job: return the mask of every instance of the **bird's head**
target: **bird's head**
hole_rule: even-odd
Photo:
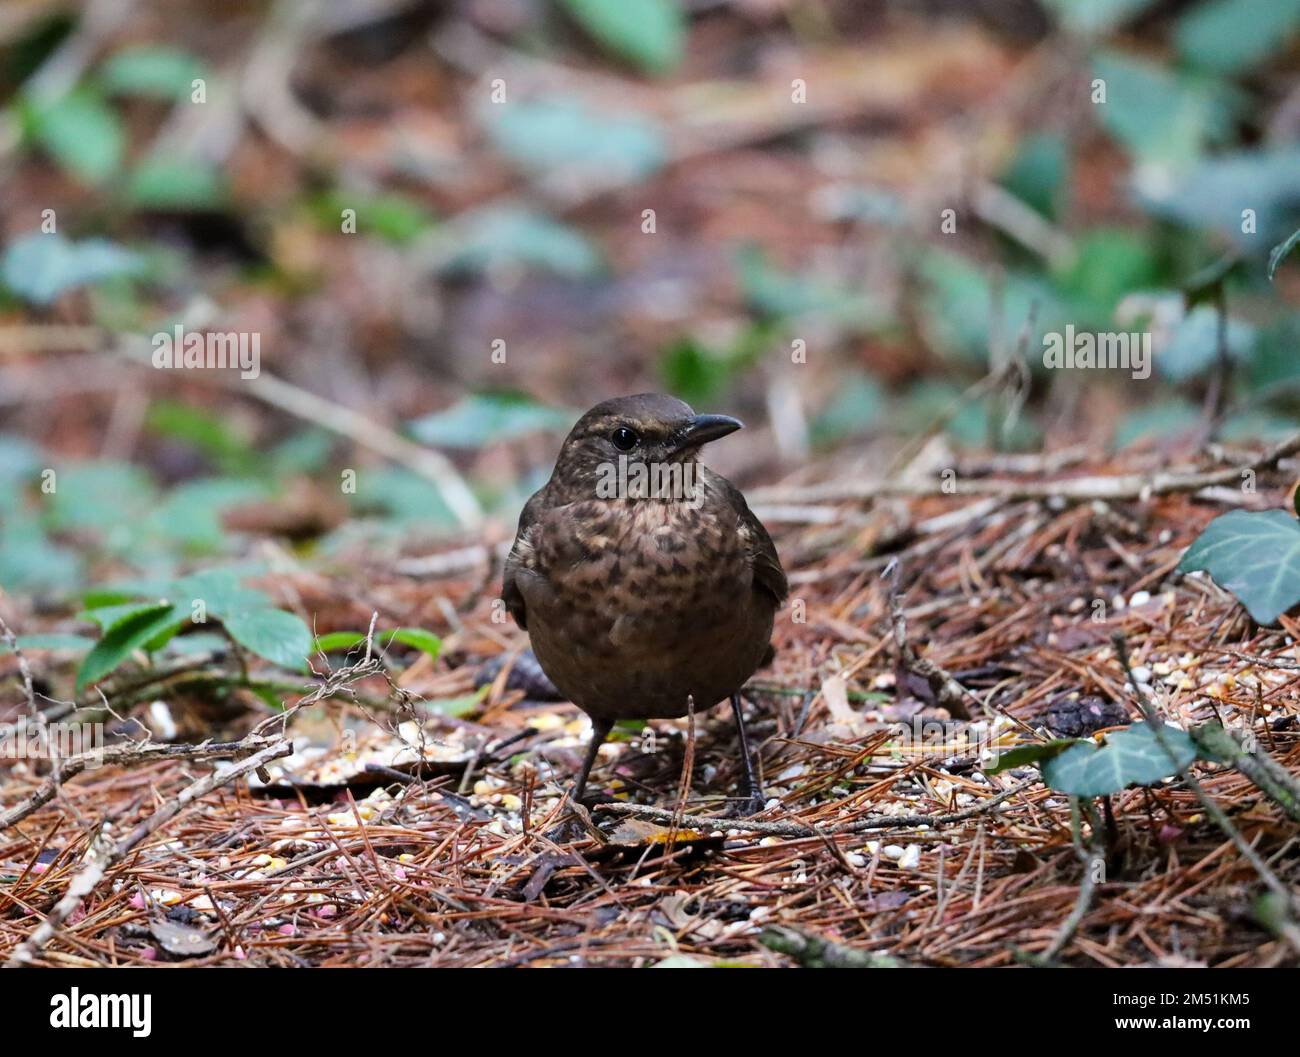
[[[694,466],[701,446],[742,428],[742,422],[729,416],[712,414],[698,415],[685,402],[664,394],[640,394],[607,400],[593,407],[578,420],[566,439],[558,457],[554,479],[570,502],[585,498],[683,498],[661,493],[652,484],[649,492],[637,486],[637,481],[654,481],[659,474],[665,479],[681,479],[681,469]],[[609,494],[612,473],[620,475],[617,495]]]

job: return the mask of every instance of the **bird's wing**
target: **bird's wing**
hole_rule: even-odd
[[[783,602],[788,593],[788,582],[772,539],[760,520],[752,513],[741,491],[724,478],[714,474],[716,480],[738,513],[738,527],[747,540],[747,550],[755,587],[768,593],[778,605]]]
[[[525,601],[518,582],[521,575],[527,575],[526,562],[532,552],[533,545],[532,534],[544,502],[543,489],[534,494],[525,505],[521,513],[516,538],[505,563],[503,577],[502,598],[519,627],[527,630]]]

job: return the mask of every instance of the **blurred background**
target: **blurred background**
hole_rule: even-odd
[[[457,533],[508,541],[521,501],[547,477],[562,435],[582,409],[613,394],[660,389],[748,421],[749,431],[713,450],[710,462],[745,486],[865,477],[902,441],[939,429],[953,447],[1014,451],[1082,445],[1098,459],[1141,448],[1159,462],[1204,446],[1264,440],[1294,426],[1300,367],[1300,263],[1268,257],[1300,221],[1300,0],[917,0],[343,0],[315,3],[12,0],[0,13],[0,585],[13,596],[62,597],[123,572],[166,576],[189,563],[243,556],[259,538],[304,555],[416,554]],[[154,370],[131,350],[175,325],[259,335],[262,375]],[[1142,382],[1123,371],[1044,371],[1041,334],[1065,328],[1151,332],[1156,369]]]

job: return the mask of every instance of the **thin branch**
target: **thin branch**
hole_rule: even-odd
[[[264,766],[270,760],[289,755],[293,745],[284,741],[277,741],[221,772],[215,771],[191,784],[173,799],[165,803],[141,823],[123,840],[117,841],[111,836],[112,822],[106,819],[92,839],[81,869],[71,881],[67,890],[32,935],[15,949],[5,967],[28,966],[56,934],[61,925],[77,910],[103,879],[107,871],[123,860],[130,851],[193,803],[214,790]]]

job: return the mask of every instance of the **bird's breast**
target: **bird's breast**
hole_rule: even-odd
[[[641,700],[662,698],[664,714],[683,714],[687,691],[698,696],[730,692],[754,669],[771,633],[772,607],[755,595],[746,549],[734,512],[681,503],[648,500],[636,502],[584,502],[544,515],[533,538],[534,575],[522,581],[529,612],[529,629],[538,658],[558,687],[591,712],[612,708],[620,687]],[[701,664],[717,667],[718,682],[700,678]],[[725,654],[735,659],[736,674],[723,671],[718,659]]]

